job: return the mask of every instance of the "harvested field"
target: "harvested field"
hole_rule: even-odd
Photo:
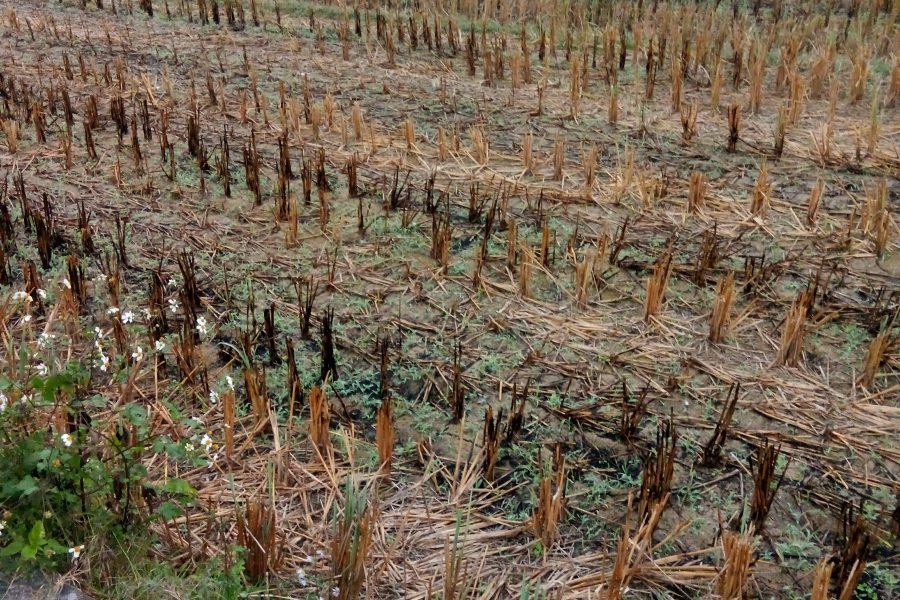
[[[172,566],[185,576],[209,565],[233,574],[245,594],[283,598],[523,599],[716,598],[890,599],[900,593],[900,231],[897,220],[900,197],[900,2],[821,0],[741,4],[653,2],[317,4],[290,0],[3,1],[0,42],[0,390],[2,554],[12,570],[57,569],[97,597],[214,597],[207,592],[129,584],[138,558]]]

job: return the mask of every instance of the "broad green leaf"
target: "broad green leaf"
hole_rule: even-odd
[[[146,425],[146,413],[142,407],[134,403],[128,403],[124,408],[123,413],[124,417],[131,423],[139,426]]]
[[[36,548],[42,545],[43,540],[45,533],[44,525],[42,521],[36,521],[31,530],[28,537],[29,545]]]
[[[181,509],[174,502],[166,501],[160,505],[158,511],[161,516],[167,521],[175,518],[182,515]]]
[[[179,494],[179,495],[192,497],[197,493],[187,482],[181,479],[173,478],[168,480],[163,487],[163,491],[174,494]]]
[[[22,496],[27,496],[39,490],[34,479],[34,478],[29,475],[27,475],[16,485],[15,489],[21,492]]]
[[[0,550],[0,557],[5,557],[14,555],[20,553],[24,545],[24,541],[20,538],[15,540],[7,546]]]

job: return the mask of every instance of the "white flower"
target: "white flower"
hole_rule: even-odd
[[[301,567],[297,569],[297,574],[299,582],[302,588],[303,587],[307,587],[307,582],[304,571]]]
[[[205,451],[209,452],[213,444],[213,442],[208,434],[204,434],[203,438],[201,439],[200,443],[204,448]]]
[[[51,340],[57,336],[45,332],[40,335],[37,343],[40,348],[45,348],[51,344]]]
[[[64,444],[66,447],[70,447],[72,444],[72,438],[70,434],[66,433],[65,433],[60,436],[61,440]]]
[[[66,288],[71,290],[72,289],[71,284],[68,278],[64,278],[62,281],[62,283]]]
[[[104,335],[103,331],[98,327],[95,327],[94,330],[96,337],[102,339]]]
[[[313,560],[312,556],[308,555],[304,560],[307,564],[309,564],[313,563],[314,558]]]
[[[152,316],[151,312],[147,309],[145,308],[141,310],[141,311],[145,321],[150,321],[152,317]]]
[[[218,452],[212,456],[210,461],[207,462],[207,464],[208,468],[212,468],[215,464],[218,458]]]
[[[69,549],[68,552],[73,555],[73,559],[75,559],[79,558],[80,554],[80,553],[84,551],[84,545],[78,545],[80,546],[76,546]]]
[[[38,289],[37,291],[39,296],[43,299],[46,299],[46,291],[42,289]]]
[[[231,376],[226,376],[226,381],[231,390],[234,391],[235,389],[233,380]]]
[[[157,352],[162,352],[165,348],[165,343],[161,340],[157,340],[154,347]]]
[[[185,444],[185,449],[187,452],[191,452],[195,450],[193,444],[189,443],[189,442]]]
[[[108,314],[113,315],[119,312],[119,308],[117,307],[109,307],[107,311]]]
[[[215,391],[211,390],[209,394],[209,399],[212,404],[216,404],[218,400],[218,395]]]
[[[31,315],[25,315],[22,320],[27,323],[28,322],[30,322],[32,318]]]
[[[143,352],[141,347],[137,346],[136,350],[132,355],[132,357],[139,361],[143,359]]]
[[[37,367],[37,371],[40,376],[45,376],[48,374],[49,370],[47,366],[43,363],[40,363]]]
[[[27,405],[27,403],[31,401],[32,397],[31,395],[27,394],[23,394],[22,399],[21,397],[20,401],[22,405]]]
[[[101,281],[105,281],[107,278],[107,276],[101,272],[97,275],[96,280]]]
[[[0,394],[0,411],[6,410],[7,406],[8,406],[8,400],[7,396],[1,393]]]
[[[316,550],[316,554],[317,558],[321,559],[324,558],[324,553],[320,550]]]
[[[26,292],[22,291],[18,291],[13,294],[13,299],[16,300],[20,300],[24,299],[27,295]]]
[[[6,521],[4,520],[0,520],[0,536],[2,536],[2,532],[6,525]]]
[[[134,318],[134,313],[131,311],[127,311],[123,313],[122,318],[123,323],[132,323]]]
[[[205,319],[202,317],[198,317],[197,322],[196,329],[201,335],[205,335],[207,332],[207,327]]]
[[[172,298],[171,297],[168,301],[169,306],[172,313],[176,313],[179,305],[176,299]]]
[[[334,587],[331,591],[332,591],[332,596],[337,597],[339,596],[340,591],[338,587]]]
[[[109,357],[101,352],[100,359],[101,357],[102,363],[100,367],[101,371],[106,372],[107,370],[110,366],[110,361]]]
[[[170,286],[173,287],[177,286],[177,283],[173,276],[172,276],[168,282],[169,287]]]

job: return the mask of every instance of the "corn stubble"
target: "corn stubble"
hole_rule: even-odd
[[[780,475],[776,478],[776,465],[781,451],[781,447],[770,446],[767,441],[762,445],[756,447],[755,454],[750,456],[748,460],[754,483],[754,490],[750,504],[749,521],[754,531],[759,532],[763,531],[774,501],[790,465],[791,460],[789,457]]]
[[[645,459],[640,490],[638,510],[638,522],[650,522],[654,513],[662,511],[670,495],[674,471],[675,452],[678,436],[671,418],[668,422],[664,422],[657,428],[655,445],[652,454]]]
[[[808,306],[801,293],[793,302],[785,316],[780,345],[776,359],[776,364],[792,367],[797,367],[801,356],[803,341],[806,332],[805,323],[807,318]]]
[[[310,417],[308,431],[309,441],[316,448],[316,452],[325,460],[331,455],[330,416],[331,412],[329,402],[322,388],[318,386],[310,388],[309,399]]]
[[[744,591],[751,573],[751,563],[758,542],[752,534],[752,529],[739,534],[729,531],[724,532],[722,538],[722,545],[724,557],[724,564],[715,581],[714,590],[717,597],[723,600],[740,600],[746,597]]]
[[[390,473],[392,461],[395,434],[394,425],[394,415],[393,402],[388,381],[388,364],[389,346],[386,338],[379,343],[379,348],[381,356],[381,403],[376,416],[376,445],[378,453],[380,468],[384,473]]]
[[[249,579],[254,582],[262,582],[268,573],[276,574],[280,568],[284,558],[284,537],[278,535],[276,514],[268,498],[257,497],[248,501],[243,511],[238,510],[236,524],[238,544],[247,549],[244,565],[244,571]]]
[[[550,548],[558,537],[559,522],[565,510],[566,495],[565,461],[557,449],[555,461],[556,466],[554,475],[552,465],[545,474],[544,464],[539,451],[538,458],[539,465],[538,500],[537,507],[532,516],[532,524],[536,538],[540,540],[545,549]]]
[[[731,308],[734,300],[734,291],[735,287],[734,278],[734,272],[730,271],[727,275],[718,282],[715,292],[712,311],[709,323],[709,331],[708,340],[714,344],[718,344],[724,341],[728,334],[729,330]]]
[[[366,490],[360,490],[352,479],[348,476],[345,490],[342,514],[335,514],[330,547],[332,579],[336,593],[331,594],[339,600],[357,600],[365,586],[367,578],[367,565],[377,518],[377,508],[368,500]]]
[[[649,323],[653,317],[658,316],[661,312],[668,284],[671,277],[673,266],[671,251],[667,250],[657,261],[647,282],[646,290],[646,296],[644,308],[644,320]]]
[[[722,458],[722,454],[738,399],[740,392],[740,384],[732,384],[728,391],[725,402],[714,430],[713,434],[703,450],[701,457],[701,464],[711,467],[719,464]]]

